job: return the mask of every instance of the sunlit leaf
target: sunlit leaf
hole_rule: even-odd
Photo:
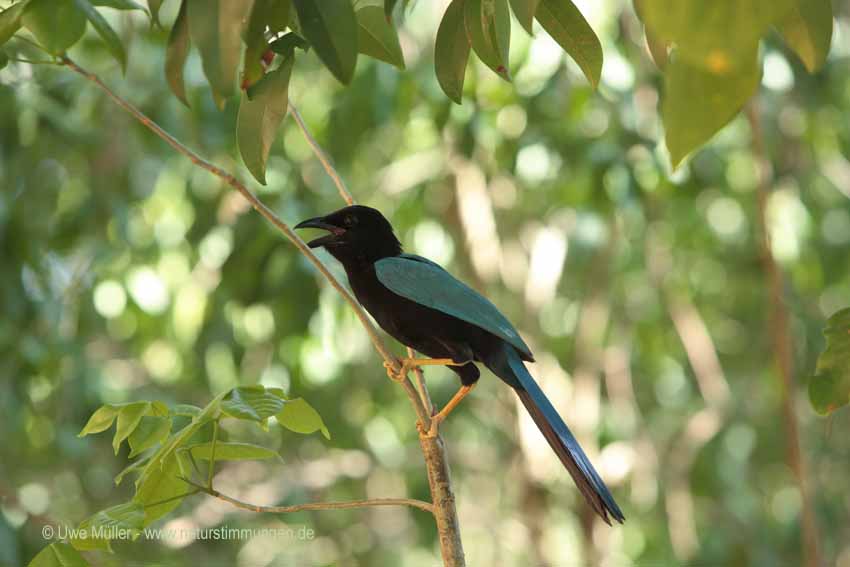
[[[54,543],[46,547],[33,558],[27,567],[89,567],[90,564],[84,559],[80,553],[69,544],[65,543]]]
[[[282,459],[278,453],[268,448],[252,444],[233,442],[216,442],[215,461],[253,460],[276,459]],[[187,446],[183,450],[190,452],[193,458],[197,460],[203,460],[210,461],[212,454],[212,442]]]
[[[268,44],[265,35],[265,31],[270,14],[271,7],[276,0],[255,0],[253,4],[248,22],[244,33],[245,51],[241,86],[243,90],[253,84],[263,76],[265,69],[262,58],[268,48]]]
[[[182,501],[181,495],[188,493],[193,488],[179,478],[181,472],[177,460],[176,454],[172,453],[159,463],[152,463],[147,466],[143,474],[137,482],[137,490],[133,500],[144,508],[144,525],[148,525],[176,508]]]
[[[151,456],[146,456],[148,457],[143,457],[133,462],[120,472],[114,479],[115,484],[118,485],[122,482],[124,477],[128,474],[132,472],[141,472],[144,468],[150,462]]]
[[[190,35],[192,43],[197,46],[200,53],[205,74],[214,93],[216,102],[219,108],[223,108],[226,98],[233,94],[242,51],[242,32],[243,23],[248,17],[253,0],[186,0]]]
[[[49,52],[55,54],[62,54],[82,37],[86,27],[86,17],[74,0],[30,0],[28,5],[22,17],[21,22],[37,39],[40,44]]]
[[[170,433],[172,425],[171,419],[167,417],[155,416],[144,416],[137,427],[130,435],[128,439],[131,451],[127,458],[132,458],[166,439]]]
[[[797,0],[796,4],[782,20],[776,25],[779,31],[787,45],[799,56],[810,73],[816,72],[825,64],[832,40],[833,20],[832,6],[830,0]]]
[[[179,100],[188,106],[185,90],[184,75],[184,70],[190,47],[190,37],[187,16],[187,0],[182,0],[178,15],[169,36],[165,59],[165,69],[166,79],[171,90]]]
[[[465,25],[470,44],[480,60],[503,78],[510,81],[510,73],[508,67],[508,61],[510,38],[510,14],[506,0],[464,0],[464,17]]]
[[[250,420],[261,422],[278,413],[284,406],[284,400],[278,395],[267,390],[262,386],[245,386],[232,389],[223,399],[221,403],[222,412],[234,418]]]
[[[462,103],[463,84],[470,51],[470,45],[464,22],[464,0],[452,0],[444,14],[437,32],[435,44],[435,71],[440,86],[450,99],[459,104]]]
[[[357,56],[357,40],[358,28],[355,14],[350,0],[323,0],[319,3],[312,0],[293,0],[303,33],[325,65],[340,82],[348,84],[353,77]]]
[[[176,416],[195,417],[201,413],[202,409],[196,406],[189,404],[176,404],[170,408],[170,414]]]
[[[690,153],[706,142],[737,115],[744,105],[756,93],[760,80],[760,71],[756,52],[751,55],[749,64],[733,68],[724,73],[714,73],[674,55],[668,63],[665,72],[665,89],[662,111],[666,142],[674,168]]]
[[[147,414],[151,407],[150,402],[134,402],[121,407],[117,417],[116,432],[113,439],[113,448],[116,455],[118,453],[120,445],[136,428],[139,424],[143,416]]]
[[[358,48],[360,52],[369,56],[389,63],[401,69],[405,68],[404,59],[395,28],[388,22],[382,9],[374,6],[366,6],[356,11],[356,16],[359,27],[358,38]]]
[[[95,434],[109,429],[119,413],[120,407],[112,405],[104,405],[99,408],[89,419],[87,423],[77,436],[82,437],[91,434]]]
[[[516,18],[523,27],[529,34],[533,34],[533,22],[540,0],[510,0],[511,7]]]
[[[601,43],[595,33],[576,6],[569,0],[542,0],[537,10],[536,17],[542,26],[576,62],[592,85],[596,87],[600,79],[603,61],[603,55]]]
[[[275,417],[280,424],[291,431],[304,434],[309,434],[320,430],[324,436],[329,439],[330,434],[321,417],[317,411],[308,403],[302,398],[296,398],[285,402],[283,408]]]
[[[824,335],[826,339],[826,347],[823,353],[818,358],[815,374],[810,380],[809,387],[809,397],[814,408],[819,414],[826,415],[850,403],[850,307],[837,312],[830,317],[824,330]]]
[[[96,513],[80,523],[74,537],[70,538],[70,543],[78,550],[82,551],[98,549],[105,549],[111,551],[110,536],[119,537],[121,531],[133,535],[138,533],[144,525],[145,514],[142,507],[137,501],[132,501],[109,508]],[[84,533],[86,537],[81,537]]]
[[[126,53],[120,38],[117,34],[103,17],[88,0],[73,0],[104,41],[109,51],[121,66],[123,72],[126,70]]]
[[[21,26],[21,18],[29,0],[24,0],[5,9],[0,13],[0,45],[5,44],[18,30]]]

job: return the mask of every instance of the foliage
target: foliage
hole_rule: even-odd
[[[810,380],[809,389],[809,394],[811,402],[816,411],[821,414],[828,414],[850,403],[850,307],[837,312],[828,319],[824,334],[826,341],[826,348],[818,359],[815,374]]]

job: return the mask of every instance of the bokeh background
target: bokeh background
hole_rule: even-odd
[[[476,62],[468,70],[465,104],[453,105],[442,95],[433,73],[433,36],[446,2],[416,2],[401,29],[407,72],[361,57],[352,86],[343,89],[310,54],[299,58],[290,93],[312,131],[334,160],[359,202],[380,208],[392,220],[407,250],[431,257],[489,296],[517,325],[538,357],[532,369],[591,455],[629,519],[623,527],[609,528],[591,516],[572,483],[508,389],[489,375],[444,426],[469,565],[800,565],[801,499],[786,459],[781,393],[771,345],[767,281],[759,259],[757,177],[748,122],[740,116],[688,164],[671,173],[660,140],[659,79],[645,51],[641,30],[628,1],[577,2],[603,41],[606,61],[598,93],[544,32],[531,39],[515,24],[510,55],[514,84],[505,83]],[[217,480],[222,491],[259,504],[385,496],[429,497],[411,407],[400,389],[388,382],[360,324],[335,292],[241,197],[173,152],[81,78],[61,68],[12,64],[0,72],[0,413],[0,565],[23,565],[44,546],[43,525],[71,525],[132,495],[129,481],[116,488],[111,479],[126,465],[126,449],[114,457],[108,434],[79,439],[75,436],[99,404],[149,399],[204,405],[213,395],[239,384],[279,386],[310,401],[321,413],[333,437],[301,436],[273,427],[268,433],[228,426],[229,436],[277,448],[284,462],[226,464]],[[841,7],[827,68],[813,77],[774,40],[763,44],[764,75],[758,101],[775,181],[767,211],[775,255],[785,272],[793,336],[797,406],[824,561],[850,566],[850,419],[845,409],[828,422],[812,413],[803,389],[823,342],[820,331],[825,317],[850,303],[850,64],[850,17]],[[216,541],[118,542],[115,555],[96,555],[96,565],[435,565],[440,561],[432,519],[414,509],[381,509],[260,516],[202,497],[193,497],[161,523],[169,527],[310,527],[315,537],[257,537]],[[124,77],[91,30],[71,54],[185,143],[250,183],[235,148],[236,101],[216,110],[194,53],[188,68],[190,110],[170,95],[162,74],[165,33],[136,13],[113,15],[130,45],[130,65]],[[340,207],[343,203],[292,120],[286,121],[271,155],[267,187],[249,185],[289,223]],[[451,372],[438,368],[426,371],[433,398],[443,404],[458,386]],[[166,2],[162,20],[171,23],[177,6]]]

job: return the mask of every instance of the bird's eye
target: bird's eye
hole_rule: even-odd
[[[357,223],[356,218],[350,215],[349,215],[344,218],[344,222],[346,226],[350,227],[356,225]]]

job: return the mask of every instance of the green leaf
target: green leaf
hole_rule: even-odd
[[[190,47],[190,38],[188,22],[186,13],[188,0],[183,0],[173,27],[170,33],[166,50],[165,65],[165,72],[167,81],[171,90],[180,101],[189,106],[185,91],[184,70]]]
[[[86,22],[86,18],[83,12],[73,0],[30,0],[28,5],[22,17],[21,22],[36,38],[41,45],[50,53],[58,55],[63,53],[80,39],[84,34]]]
[[[510,0],[511,6],[514,14],[519,22],[529,34],[533,34],[533,21],[537,11],[540,0]]]
[[[299,48],[306,51],[311,46],[306,41],[294,32],[289,32],[269,44],[269,48],[275,53],[288,57],[293,55],[295,48]]]
[[[263,75],[265,70],[262,59],[269,46],[265,36],[265,30],[270,16],[269,12],[274,0],[255,0],[251,10],[250,17],[244,33],[245,50],[241,89],[245,89],[259,80]]]
[[[142,476],[137,482],[137,490],[133,501],[144,507],[144,525],[148,525],[175,509],[183,500],[180,496],[190,491],[192,487],[178,478],[181,473],[176,454],[171,453],[160,462],[152,461],[146,468]]]
[[[170,433],[172,425],[172,421],[169,417],[153,416],[144,416],[141,420],[138,426],[130,435],[128,440],[131,450],[127,458],[132,458],[166,439]]]
[[[288,104],[288,88],[294,59],[290,56],[275,70],[268,73],[252,90],[250,100],[248,92],[243,92],[240,104],[236,130],[239,150],[246,166],[260,183],[266,185],[265,170],[268,157],[279,127],[287,112]]]
[[[322,0],[318,3],[314,0],[293,0],[303,34],[310,43],[323,63],[340,82],[347,85],[352,80],[356,64],[358,48],[357,38],[358,30],[356,18],[350,0]]]
[[[202,412],[202,409],[196,406],[189,404],[177,404],[169,409],[169,414],[175,416],[194,417],[198,415]]]
[[[542,0],[535,15],[541,25],[579,66],[593,87],[597,87],[600,79],[603,62],[603,55],[601,43],[595,33],[576,6],[569,0]]]
[[[241,33],[243,22],[247,20],[253,0],[187,0],[187,15],[191,40],[199,49],[205,74],[212,89],[217,104],[221,110],[227,100],[234,92],[236,77],[241,57],[242,45]]]
[[[245,386],[235,388],[226,394],[221,403],[222,412],[234,418],[263,422],[268,418],[278,413],[284,406],[285,400],[271,389],[268,390],[262,386]]]
[[[666,142],[673,166],[677,166],[690,153],[707,141],[736,116],[746,102],[756,93],[760,80],[760,70],[756,51],[752,54],[749,64],[734,68],[725,73],[715,73],[677,57],[675,52],[667,65],[665,73],[665,92],[662,107],[662,117],[666,134]]]
[[[398,0],[384,0],[384,14],[387,21],[391,23],[393,12]]]
[[[126,71],[126,53],[120,38],[117,34],[103,17],[88,0],[74,0],[78,8],[84,13],[86,17],[107,45],[107,48],[113,56],[121,65],[122,71]]]
[[[117,538],[128,539],[120,533],[129,531],[130,535],[134,536],[139,533],[144,524],[145,515],[142,507],[137,501],[131,501],[98,512],[80,523],[74,537],[70,538],[70,543],[79,551],[102,549],[112,551],[110,541]]]
[[[850,403],[850,308],[846,308],[837,312],[830,317],[824,330],[824,335],[826,339],[826,348],[818,359],[815,374],[809,381],[809,397],[815,411],[822,415],[826,415]]]
[[[157,24],[157,25],[161,25],[159,19],[159,14],[163,0],[148,0],[148,4],[153,22]]]
[[[82,437],[91,434],[95,434],[109,429],[119,413],[120,407],[113,405],[104,405],[99,408],[89,419],[87,423],[77,436]]]
[[[448,97],[458,104],[462,103],[463,84],[470,51],[470,44],[466,31],[464,19],[464,0],[452,0],[444,14],[437,32],[435,43],[435,71],[439,84]]]
[[[282,426],[294,432],[305,434],[310,434],[316,431],[321,431],[326,438],[330,440],[330,433],[318,412],[308,403],[302,398],[298,398],[291,400],[287,400],[281,411],[274,416]]]
[[[272,32],[276,33],[281,32],[286,30],[290,23],[291,17],[291,0],[269,0],[268,17],[267,24]]]
[[[121,444],[136,428],[139,424],[142,418],[150,411],[151,407],[150,402],[135,402],[123,406],[118,413],[116,431],[113,441],[113,448],[116,456],[118,452]]]
[[[1,70],[6,67],[9,61],[9,59],[5,52],[1,51],[0,52],[0,70]]]
[[[833,22],[832,6],[830,0],[797,0],[797,4],[789,12],[785,18],[778,23],[777,27],[785,42],[800,58],[810,73],[816,72],[825,64],[832,40]]]
[[[139,472],[151,461],[151,456],[147,456],[139,459],[133,462],[120,472],[114,479],[115,484],[118,485],[122,482],[124,477],[131,472]]]
[[[28,565],[28,567],[90,567],[90,565],[77,550],[67,543],[53,543],[36,555]]]
[[[278,453],[268,448],[252,444],[233,442],[216,442],[215,461],[259,460],[268,459],[273,458],[283,460]],[[191,453],[194,459],[210,461],[212,448],[212,443],[204,443],[187,446],[183,450]]]
[[[5,44],[18,30],[21,26],[21,19],[29,0],[25,0],[7,8],[0,13],[0,45]]]
[[[506,0],[464,0],[464,19],[468,38],[473,50],[484,63],[500,76],[506,80],[510,81],[510,73],[508,67],[508,61],[510,37],[510,14]]]
[[[359,27],[358,36],[358,47],[360,52],[371,57],[387,62],[401,69],[405,68],[404,59],[395,28],[387,20],[382,9],[374,6],[366,6],[356,11],[356,16]]]
[[[147,13],[147,10],[143,6],[132,0],[91,0],[92,5],[100,7],[108,7],[120,10],[139,10]]]
[[[687,59],[691,65],[697,65],[716,73],[728,72],[731,68],[749,64],[753,52],[757,49],[759,41],[772,24],[782,20],[797,0],[710,0],[640,0],[641,15],[645,24],[659,42],[676,46],[679,57]]]

